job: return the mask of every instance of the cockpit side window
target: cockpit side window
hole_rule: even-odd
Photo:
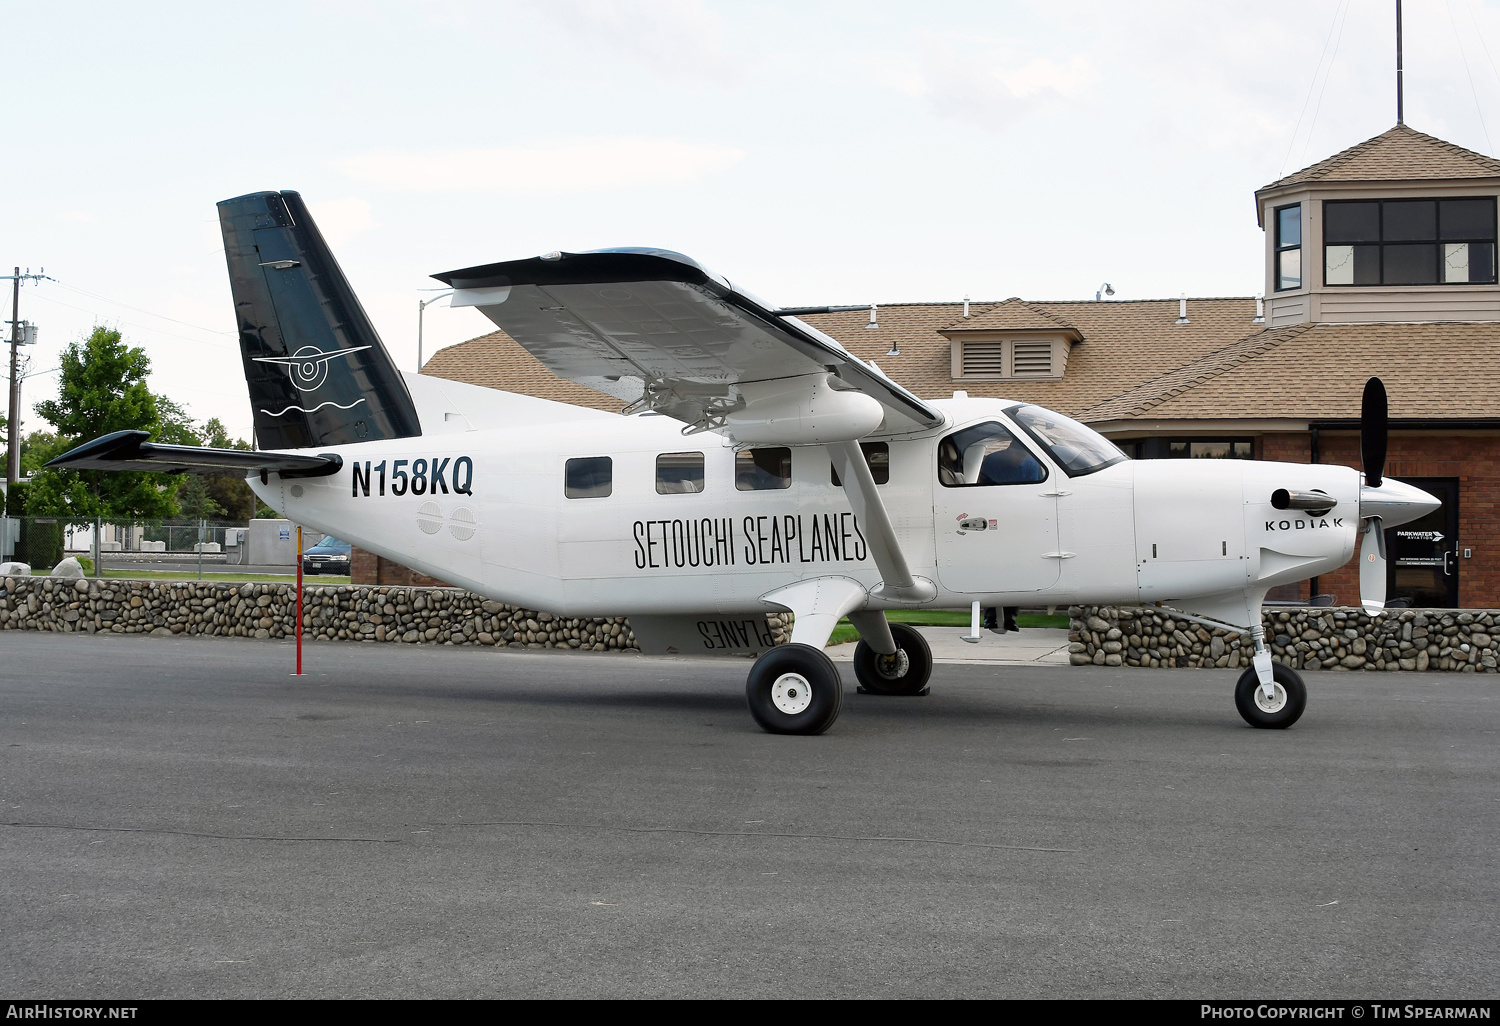
[[[1037,406],[1021,406],[1006,411],[1057,463],[1071,477],[1085,476],[1130,458],[1095,430],[1065,416]]]
[[[947,487],[961,487],[1037,483],[1046,480],[1048,473],[1046,468],[1016,437],[1009,429],[996,422],[987,422],[957,432],[942,439],[938,447],[938,475],[940,483]]]

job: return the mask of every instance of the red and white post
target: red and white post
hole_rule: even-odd
[[[295,626],[296,646],[296,675],[303,676],[302,661],[303,621],[303,601],[304,591],[302,527],[298,525],[297,530],[296,553],[297,572],[296,595],[296,622]]]

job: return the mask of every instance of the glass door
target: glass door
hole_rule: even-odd
[[[1388,565],[1387,602],[1405,598],[1412,607],[1457,608],[1459,591],[1458,527],[1459,519],[1459,482],[1455,479],[1402,479],[1439,499],[1443,505],[1420,519],[1386,531]]]

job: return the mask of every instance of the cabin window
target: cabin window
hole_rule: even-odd
[[[880,442],[878,443],[860,443],[860,447],[875,483],[879,485],[886,484],[889,480],[889,443]],[[841,481],[835,467],[830,463],[831,483],[836,487],[841,487]]]
[[[1275,288],[1278,291],[1302,288],[1301,243],[1301,225],[1300,204],[1277,208],[1274,213],[1275,221]]]
[[[785,446],[745,450],[735,453],[735,483],[738,490],[744,491],[786,489],[791,484],[791,450]]]
[[[941,441],[938,448],[938,473],[941,484],[952,487],[1037,483],[1046,480],[1048,470],[1018,440],[1014,434],[999,423],[989,422],[972,427],[948,436]]]
[[[1324,202],[1325,283],[1330,286],[1482,284],[1495,282],[1496,209],[1493,197],[1436,200],[1332,201]]]
[[[565,469],[565,497],[572,498],[608,497],[612,491],[612,457],[568,458]]]
[[[704,489],[704,471],[705,461],[703,452],[678,452],[658,455],[656,463],[656,491],[661,494],[701,493]]]

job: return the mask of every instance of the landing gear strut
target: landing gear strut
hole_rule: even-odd
[[[889,627],[898,650],[892,655],[881,655],[862,639],[856,647],[853,664],[857,678],[864,691],[875,694],[912,696],[926,694],[932,667],[932,657],[928,644],[918,631],[902,623],[891,623]]]

